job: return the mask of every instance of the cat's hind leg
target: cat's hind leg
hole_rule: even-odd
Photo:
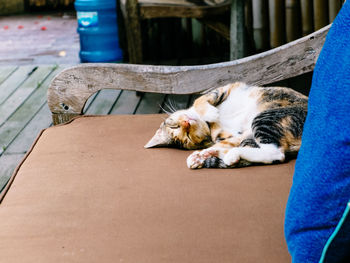
[[[247,161],[251,163],[259,163],[270,164],[274,162],[283,162],[285,159],[285,155],[283,149],[274,144],[260,144],[255,147],[235,147],[231,149],[227,152],[223,158],[223,162],[228,166],[234,166],[242,159]]]

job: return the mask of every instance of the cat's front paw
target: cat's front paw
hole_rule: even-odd
[[[206,111],[204,117],[203,115],[203,120],[210,123],[218,122],[220,117],[219,110],[215,107],[211,105],[209,105]]]
[[[236,164],[240,161],[240,157],[239,150],[238,148],[232,148],[231,150],[226,153],[223,159],[224,163],[228,166],[232,166]]]
[[[187,164],[188,168],[193,169],[197,169],[205,167],[206,160],[207,160],[213,157],[217,157],[218,155],[218,150],[208,148],[210,149],[205,149],[200,151],[196,151],[189,155],[187,159]]]

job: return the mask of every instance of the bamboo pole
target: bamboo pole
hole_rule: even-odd
[[[300,38],[301,34],[300,15],[300,1],[296,0],[286,0],[286,38],[287,42],[293,41],[294,40]]]
[[[253,0],[252,2],[253,20],[253,35],[255,47],[257,51],[266,50],[269,46],[269,42],[268,21],[268,4],[267,0]]]
[[[313,32],[313,8],[312,1],[314,0],[301,0],[301,7],[302,25],[302,32],[303,36],[307,35]]]
[[[253,18],[252,17],[252,0],[246,0],[245,3],[245,24],[246,28],[249,33],[249,35],[252,31]]]
[[[313,0],[314,12],[314,24],[315,30],[317,30],[327,25],[328,23],[328,0]]]
[[[338,13],[342,5],[342,1],[338,0],[328,0],[329,8],[329,21],[330,23],[333,22],[333,21]]]
[[[245,45],[244,22],[245,21],[244,14],[244,0],[232,0],[231,9],[231,13],[230,36],[230,59],[233,60],[244,57],[245,53]]]
[[[285,43],[285,5],[284,1],[278,0],[269,0],[269,18],[270,40],[270,45],[273,49],[274,48],[281,45]]]

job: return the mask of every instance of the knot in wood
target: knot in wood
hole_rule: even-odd
[[[61,103],[61,107],[66,111],[70,110],[69,109],[69,106],[63,103]]]

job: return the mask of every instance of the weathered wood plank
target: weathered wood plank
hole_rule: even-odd
[[[136,92],[132,91],[123,90],[120,95],[117,102],[112,109],[110,113],[111,114],[134,114],[141,99],[142,98],[138,96],[137,97]]]
[[[147,93],[145,93],[135,113],[136,114],[148,114],[159,113],[163,110],[161,110],[161,106],[165,97],[165,94]]]
[[[1,83],[0,88],[0,104],[4,103],[5,100],[23,83],[31,74],[33,72],[34,66],[30,65],[31,66],[22,66],[19,68],[10,76],[3,82]]]
[[[236,81],[241,81],[257,85],[264,85],[312,71],[322,47],[329,28],[328,26],[312,34],[274,49],[252,56],[229,62],[199,66],[155,66],[120,64],[84,64],[62,71],[52,82],[48,94],[48,103],[51,111],[57,117],[66,118],[58,114],[70,114],[74,116],[81,114],[86,100],[94,93],[102,89],[121,89],[160,93],[177,94],[184,94],[199,93]]]
[[[0,156],[0,193],[4,187],[7,183],[13,172],[19,163],[20,161],[24,156],[24,154],[12,154],[8,155],[4,155]]]
[[[86,114],[103,115],[108,115],[112,108],[119,96],[121,91],[119,90],[101,90],[96,96],[86,111]]]
[[[40,131],[52,125],[52,120],[50,111],[46,102],[24,128],[18,134],[14,140],[10,144],[6,149],[5,154],[26,153],[30,147],[33,143],[36,137]]]
[[[48,87],[50,82],[57,72],[63,69],[59,68],[55,72],[49,71],[53,74],[45,77],[45,81],[40,84],[28,97],[20,107],[16,109],[13,113],[0,128],[0,154],[2,154],[5,150],[17,136],[26,125],[34,116],[46,102],[46,96]]]
[[[7,67],[0,67],[0,84],[2,84],[17,68],[17,66],[9,66]],[[0,90],[1,92],[1,88]]]
[[[42,86],[43,81],[47,78],[54,68],[53,66],[41,66],[20,86],[4,103],[0,105],[0,125],[4,123],[10,116],[16,112],[18,107],[27,100],[28,97],[37,89]],[[45,94],[41,95],[45,97]],[[45,83],[48,85],[48,82]],[[45,88],[47,89],[47,85]]]

